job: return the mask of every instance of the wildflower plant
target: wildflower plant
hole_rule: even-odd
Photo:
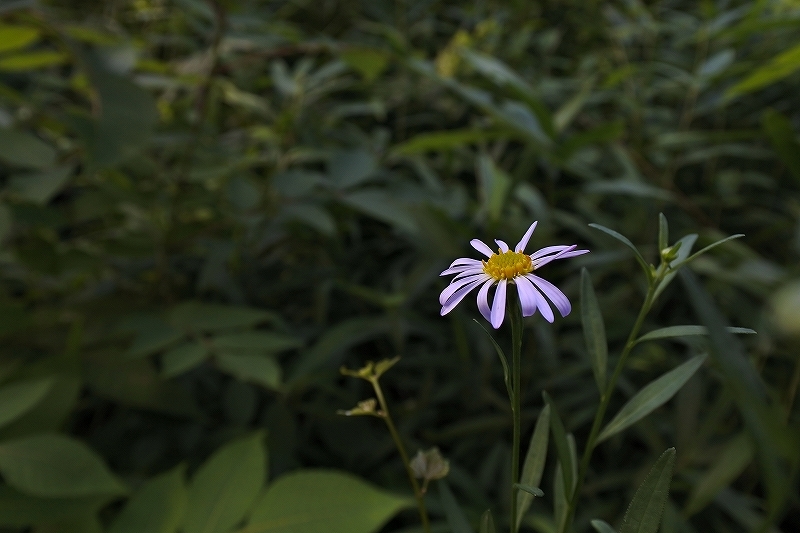
[[[510,533],[517,532],[533,498],[544,494],[539,488],[548,444],[548,432],[552,435],[559,462],[554,485],[555,516],[558,533],[570,532],[593,451],[599,443],[636,422],[670,399],[704,362],[705,355],[693,358],[646,386],[628,402],[610,422],[603,426],[609,403],[631,351],[636,344],[649,339],[697,333],[702,329],[668,328],[640,336],[641,327],[656,298],[672,280],[679,269],[710,249],[738,235],[717,242],[690,256],[690,251],[698,236],[690,234],[669,246],[667,219],[661,214],[658,242],[660,252],[658,265],[649,265],[635,246],[621,234],[597,224],[589,225],[615,238],[632,250],[647,279],[648,287],[642,306],[612,373],[608,376],[608,353],[602,316],[587,269],[583,269],[581,275],[581,316],[585,339],[600,397],[589,435],[579,461],[574,437],[567,434],[552,398],[544,392],[545,405],[536,424],[524,465],[520,472],[520,363],[522,340],[522,318],[538,311],[550,323],[554,318],[550,303],[565,317],[571,310],[569,300],[559,289],[533,272],[550,262],[587,253],[576,246],[548,246],[528,256],[522,253],[537,223],[533,223],[513,252],[501,241],[496,241],[500,248],[495,255],[482,241],[472,240],[471,245],[488,256],[481,263],[459,258],[443,274],[458,274],[440,298],[443,315],[453,309],[469,291],[480,285],[478,308],[495,329],[500,326],[506,311],[511,315],[512,357],[510,366],[500,344],[491,339],[504,367],[513,420],[510,517],[508,522]],[[670,447],[659,459],[635,496],[624,518],[621,533],[653,533],[657,531],[668,491],[676,450]],[[601,533],[614,532],[611,526],[601,520],[592,520],[592,526]],[[482,533],[490,531],[494,524],[488,510],[481,527]],[[493,306],[488,308],[487,289],[497,283]],[[507,298],[506,292],[509,282],[516,286],[518,299]],[[753,331],[737,328],[737,332],[748,333]]]

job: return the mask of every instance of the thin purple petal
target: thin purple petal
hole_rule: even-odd
[[[473,248],[482,253],[488,257],[491,257],[494,253],[486,244],[481,241],[477,239],[472,239],[474,240],[469,241]]]
[[[481,264],[480,260],[469,258],[459,258],[454,260],[448,268],[453,268],[459,265],[474,265]]]
[[[539,221],[534,221],[528,229],[522,238],[517,245],[515,249],[516,252],[523,252],[527,245]]]
[[[440,313],[443,316],[450,312],[465,296],[481,283],[485,281],[484,279],[477,279],[461,288],[452,295],[443,306]]]
[[[498,329],[502,323],[505,314],[507,280],[504,279],[499,282],[495,293],[491,311],[491,324],[494,329]]]
[[[521,305],[522,315],[524,317],[528,317],[534,315],[536,311],[538,302],[537,297],[537,291],[529,280],[523,276],[521,276],[514,279],[517,289]]]
[[[571,304],[563,292],[550,282],[542,278],[532,274],[528,274],[526,277],[550,299],[556,307],[563,318],[571,312]]]
[[[509,247],[505,242],[501,240],[495,239],[495,241],[498,245],[502,253],[508,252],[510,248]]]
[[[476,268],[476,266],[470,265],[456,265],[458,266],[448,268],[439,275],[442,276],[459,273]]]
[[[558,259],[562,259],[575,256],[590,252],[587,250],[573,250],[578,245],[573,245],[560,252],[551,256],[539,258],[533,262],[533,268],[540,268],[548,263]]]
[[[570,246],[564,245],[557,245],[555,246],[549,246],[541,249],[537,251],[530,256],[532,260],[551,254],[558,253],[570,248]]]
[[[451,283],[455,281],[456,280],[463,278],[467,276],[471,276],[477,274],[485,273],[483,269],[484,268],[475,268],[477,269],[472,269],[461,273],[454,277],[451,281]]]
[[[546,299],[536,287],[532,285],[534,292],[534,296],[537,302],[537,307],[541,313],[544,319],[553,324],[555,317],[550,305],[550,304]]]
[[[473,282],[480,278],[483,279],[487,274],[476,274],[471,276],[452,281],[442,292],[440,295],[439,301],[441,305],[445,305],[452,296],[456,292],[463,286]]]
[[[488,303],[488,292],[490,288],[494,283],[494,279],[490,278],[490,279],[486,281],[479,291],[477,297],[477,302],[478,308],[483,317],[488,321],[491,322],[491,310]]]

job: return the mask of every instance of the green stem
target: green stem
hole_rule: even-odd
[[[423,529],[425,533],[430,533],[430,527],[428,515],[424,499],[424,493],[421,489],[417,480],[411,468],[409,458],[400,436],[394,424],[389,411],[387,403],[383,394],[377,377],[374,377],[369,380],[373,387],[382,412],[382,416],[387,426],[400,455],[413,490],[417,503]]]
[[[596,446],[601,426],[610,402],[611,397],[629,355],[634,347],[645,318],[651,307],[655,296],[655,291],[664,275],[660,272],[651,283],[647,294],[611,377],[608,381],[601,397],[599,406],[595,415],[592,427],[580,463],[576,485],[569,499],[566,516],[559,533],[567,533],[571,528],[579,495],[587,472],[592,454]]]
[[[520,469],[519,463],[520,457],[521,423],[521,387],[520,383],[521,367],[521,352],[523,328],[520,304],[518,299],[512,297],[507,301],[511,319],[512,339],[512,366],[511,370],[512,378],[511,397],[513,424],[511,470],[510,533],[516,533],[518,520],[517,511],[518,489],[514,486],[519,483]]]

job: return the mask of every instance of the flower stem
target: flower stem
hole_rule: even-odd
[[[521,425],[521,352],[523,328],[520,304],[517,298],[509,298],[512,335],[512,384],[511,388],[512,396],[511,400],[513,423],[511,469],[510,529],[510,533],[516,533],[518,520],[517,511],[518,490],[515,485],[519,483],[520,469],[519,465],[520,455]]]
[[[417,504],[423,529],[425,533],[430,533],[430,527],[428,515],[424,499],[424,493],[421,489],[417,480],[411,468],[409,458],[400,436],[394,424],[389,411],[388,406],[379,383],[377,376],[369,379],[373,387],[381,409],[383,418],[400,455],[413,490]]]
[[[629,355],[633,348],[645,318],[652,305],[657,287],[664,275],[660,273],[650,284],[647,294],[611,377],[608,381],[601,397],[580,463],[576,484],[568,502],[566,517],[558,533],[567,533],[571,528],[579,495],[587,473],[592,454],[596,446],[601,426],[617,383]]]

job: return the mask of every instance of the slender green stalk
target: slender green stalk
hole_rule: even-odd
[[[425,533],[430,533],[430,527],[428,515],[424,499],[424,493],[421,489],[417,480],[411,468],[409,458],[400,436],[394,424],[389,411],[388,406],[379,383],[377,376],[368,379],[373,387],[382,412],[381,416],[384,420],[394,441],[400,455],[413,490],[417,503],[423,529]]]
[[[571,530],[572,525],[580,492],[586,476],[592,454],[597,444],[597,440],[610,400],[622,371],[636,341],[645,318],[651,307],[655,296],[656,289],[663,278],[665,271],[660,270],[650,284],[647,294],[611,377],[608,381],[600,399],[600,403],[596,412],[591,430],[585,446],[578,471],[577,482],[569,499],[566,516],[559,533],[566,533]]]
[[[513,422],[511,474],[510,533],[516,533],[517,521],[517,511],[518,489],[514,486],[519,483],[520,469],[519,463],[520,457],[521,423],[521,387],[520,383],[521,367],[521,352],[523,328],[520,304],[518,299],[511,297],[508,304],[511,319],[512,337],[512,361],[511,370],[512,378],[511,397]]]

